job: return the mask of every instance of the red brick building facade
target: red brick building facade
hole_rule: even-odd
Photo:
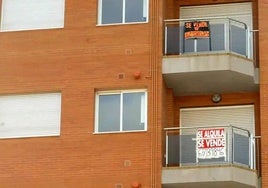
[[[134,187],[149,188],[196,187],[201,186],[214,187],[266,187],[268,183],[266,155],[266,117],[267,105],[266,95],[267,89],[266,69],[267,53],[266,46],[268,36],[266,18],[268,4],[263,0],[258,1],[222,0],[183,1],[173,0],[101,0],[97,1],[73,0],[51,0],[41,5],[35,0],[28,0],[29,6],[23,4],[16,0],[12,5],[10,0],[1,0],[2,8],[0,42],[0,133],[0,152],[0,188],[27,187],[58,187],[123,188]],[[182,126],[190,130],[199,128],[210,130],[216,126],[226,127],[226,158],[211,165],[210,161],[202,161],[196,153],[195,138],[186,141],[189,147],[184,148]],[[183,39],[183,29],[186,22],[194,23],[198,19],[208,21],[210,28],[210,39]],[[228,171],[232,168],[244,170],[233,175],[245,173],[245,177],[254,182],[241,182],[239,177],[230,179],[213,178],[214,173],[223,169]],[[246,135],[234,131],[233,126],[249,132],[246,153],[249,157],[245,159],[236,158],[236,143],[239,149]],[[209,175],[203,179],[184,178],[182,169],[205,170]],[[193,112],[211,110],[217,115],[227,108],[226,116],[208,120],[209,115],[195,116]],[[24,114],[27,105],[35,104],[32,100],[32,95],[41,106],[34,120],[24,123],[25,119],[32,119],[30,111],[36,113],[36,104]],[[48,18],[45,22],[58,21],[53,25],[35,26],[37,16]],[[193,157],[194,161],[184,162],[183,153],[190,148],[191,143],[195,149],[185,156]],[[180,144],[172,146],[171,135],[177,135]],[[219,102],[212,102],[211,97],[216,93],[222,97]],[[42,99],[43,95],[50,97],[51,93],[57,93],[57,99]],[[44,5],[48,11],[40,14],[29,11],[33,9],[42,12]],[[21,109],[14,111],[16,100],[20,101]],[[53,110],[43,110],[51,100]],[[189,172],[191,177],[197,176],[204,171]],[[179,153],[169,153],[175,146],[179,147]],[[191,120],[196,117],[201,123],[196,125]],[[112,16],[119,10],[123,11],[121,15]],[[211,14],[203,14],[207,9],[211,10]],[[59,115],[53,119],[51,115],[55,112]],[[251,113],[250,119],[240,120],[247,116]],[[51,7],[62,11],[50,11]],[[235,135],[241,136],[237,143]],[[46,127],[46,122],[51,123],[51,127]],[[37,129],[35,133],[30,133],[31,129]],[[241,111],[231,112],[241,107]],[[218,40],[222,38],[222,47]],[[42,127],[37,128],[42,120]],[[243,125],[245,120],[250,125]],[[230,135],[228,126],[233,131]],[[19,19],[31,20],[24,22]],[[208,169],[216,170],[210,173]],[[245,32],[244,39],[241,31]],[[216,6],[210,9],[211,4]],[[52,111],[49,116],[45,114]]]

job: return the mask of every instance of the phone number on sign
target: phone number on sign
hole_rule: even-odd
[[[199,158],[203,159],[216,158],[225,157],[226,155],[225,148],[208,148],[204,149],[198,149],[197,153],[198,157]]]

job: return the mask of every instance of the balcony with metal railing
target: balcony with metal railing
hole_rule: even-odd
[[[162,184],[164,188],[181,187],[189,187],[193,188],[200,187],[214,187],[223,188],[221,187],[238,188],[242,187],[247,188],[258,187],[259,179],[258,175],[259,167],[259,138],[252,136],[248,130],[233,126],[215,126],[211,127],[182,127],[166,128],[164,129],[166,138],[165,159],[165,163],[162,172]]]
[[[230,18],[222,17],[215,17],[211,18],[179,19],[164,20],[165,29],[164,44],[164,53],[162,61],[162,70],[163,76],[168,87],[173,88],[175,95],[183,95],[204,93],[223,92],[257,91],[258,87],[258,65],[255,50],[255,41],[256,39],[255,32],[250,30],[245,23]],[[192,85],[194,87],[188,87]]]

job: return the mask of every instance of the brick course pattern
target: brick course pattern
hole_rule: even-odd
[[[15,94],[52,92],[57,91],[62,92],[61,136],[57,137],[11,139],[0,139],[0,188],[7,188],[107,188],[130,188],[133,182],[139,182],[142,188],[160,188],[164,145],[162,137],[162,127],[179,126],[179,108],[183,107],[204,106],[215,106],[210,100],[210,95],[174,97],[172,91],[166,87],[162,79],[161,69],[162,55],[162,21],[166,18],[174,18],[178,13],[179,2],[183,5],[204,4],[215,3],[214,0],[195,1],[187,0],[180,1],[172,0],[150,0],[149,23],[103,26],[97,26],[97,0],[67,0],[65,8],[65,25],[63,29],[57,29],[0,33],[0,95]],[[95,92],[99,90],[130,89],[140,89],[145,87],[148,91],[148,131],[140,132],[101,134],[94,134]],[[256,104],[256,132],[260,133],[261,124],[262,146],[263,187],[268,187],[268,170],[267,156],[268,150],[266,136],[268,119],[265,115],[268,111],[267,104],[268,78],[266,73],[268,56],[267,51],[268,24],[260,24],[260,34],[261,90],[259,103],[259,93],[229,93],[223,95],[223,101],[219,105],[229,105]],[[267,3],[263,0],[259,0],[259,19],[261,23],[267,22]],[[140,71],[141,75],[137,80],[133,74]],[[242,1],[219,0],[218,3]],[[254,23],[258,22],[254,15]]]

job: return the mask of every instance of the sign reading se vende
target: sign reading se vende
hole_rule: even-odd
[[[192,22],[185,22],[184,27],[184,37],[185,39],[196,38],[206,38],[210,37],[209,24],[209,22],[207,21],[194,21]]]
[[[215,158],[226,157],[226,134],[224,128],[219,128],[215,129],[202,129],[197,131],[196,136],[196,140],[197,158],[202,159],[208,159]]]

